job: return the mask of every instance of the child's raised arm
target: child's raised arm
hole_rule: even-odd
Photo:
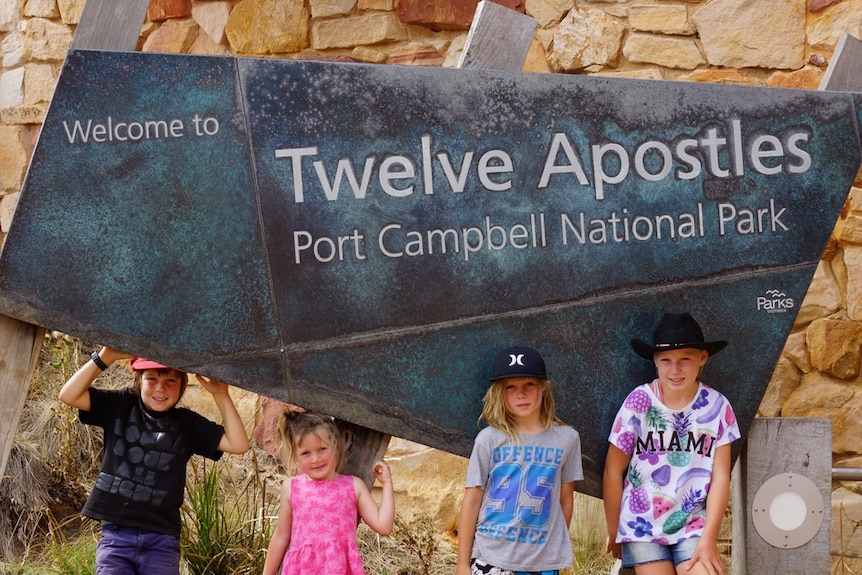
[[[218,449],[223,452],[235,454],[242,454],[249,450],[249,440],[244,426],[236,408],[229,394],[229,386],[224,383],[196,374],[196,378],[206,390],[211,393],[223,419],[222,424],[225,430],[224,434],[219,442]]]
[[[263,571],[263,575],[277,575],[279,567],[281,565],[290,543],[292,524],[292,509],[290,503],[291,483],[291,479],[289,478],[282,483],[280,494],[280,504],[277,522],[267,550],[266,559]]]
[[[354,477],[354,486],[357,496],[357,506],[360,517],[375,531],[383,535],[388,535],[393,531],[395,512],[394,491],[389,466],[383,461],[378,461],[373,464],[372,471],[382,487],[382,496],[380,506],[376,503],[364,482],[359,477]]]
[[[62,387],[58,395],[60,401],[74,408],[84,411],[90,411],[90,400],[89,389],[94,380],[103,372],[92,360],[87,362],[77,371],[68,380]],[[103,346],[99,352],[99,359],[106,365],[110,366],[114,361],[133,357],[132,355],[117,351]]]

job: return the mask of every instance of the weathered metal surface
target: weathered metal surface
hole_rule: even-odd
[[[650,378],[654,369],[629,349],[632,336],[648,338],[663,311],[691,310],[710,338],[729,339],[731,346],[711,361],[704,378],[730,396],[744,431],[750,424],[859,164],[860,95],[516,73],[130,53],[71,52],[63,69],[0,261],[0,312],[209,375],[358,424],[463,455],[469,453],[493,355],[513,343],[534,346],[546,356],[561,417],[582,432],[587,474],[582,490],[597,496],[610,421],[629,388]],[[164,121],[159,137],[136,137],[147,121]]]

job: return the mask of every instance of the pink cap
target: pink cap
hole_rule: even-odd
[[[167,366],[158,363],[141,357],[136,357],[131,361],[130,366],[133,370],[137,371],[141,371],[151,369],[172,369]]]

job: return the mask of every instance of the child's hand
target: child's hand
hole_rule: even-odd
[[[103,362],[109,365],[119,360],[126,359],[131,359],[137,356],[130,354],[116,350],[107,346],[103,346],[99,352],[99,355]]]
[[[622,556],[621,551],[621,544],[614,541],[612,538],[608,537],[606,540],[606,552],[610,553],[614,559],[621,559]]]
[[[229,388],[228,384],[218,381],[208,377],[197,374],[195,374],[195,377],[202,386],[213,395],[223,394],[227,394]]]
[[[724,563],[716,545],[701,538],[691,558],[684,566],[687,571],[693,569],[696,564],[700,563],[706,573],[710,575],[724,575]]]
[[[372,472],[376,479],[382,484],[387,483],[391,481],[391,472],[389,467],[387,463],[381,460],[377,460],[372,467]]]

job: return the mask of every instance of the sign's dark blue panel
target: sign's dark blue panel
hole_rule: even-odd
[[[655,372],[628,347],[631,337],[647,338],[663,312],[690,310],[710,337],[732,342],[706,369],[705,379],[730,396],[744,431],[750,424],[859,164],[860,95],[555,75],[211,57],[81,51],[69,53],[0,260],[0,312],[147,356],[379,430],[463,455],[469,454],[493,356],[503,347],[522,343],[542,350],[554,382],[559,414],[582,433],[587,472],[583,490],[597,495],[611,418],[629,389]]]

